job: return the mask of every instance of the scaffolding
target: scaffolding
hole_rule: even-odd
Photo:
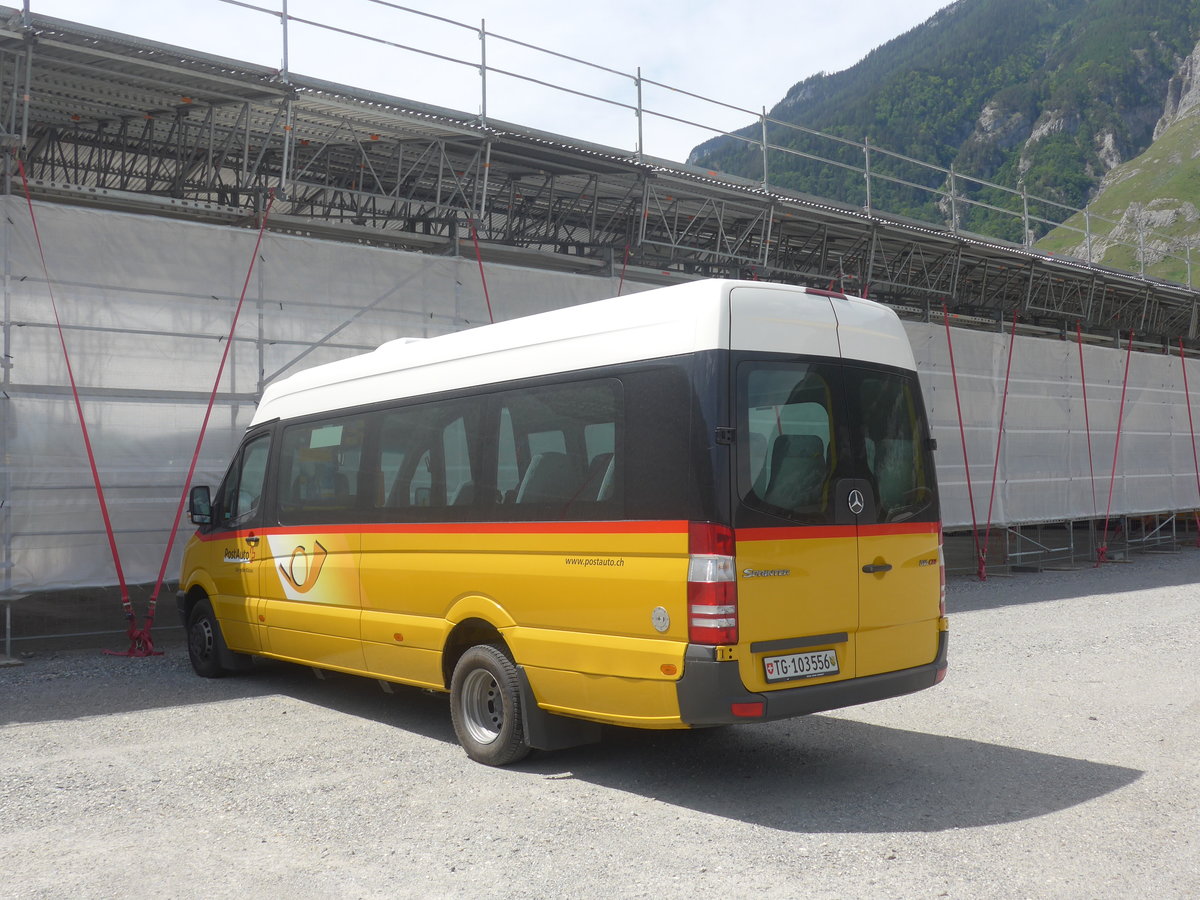
[[[469,114],[299,76],[286,68],[269,69],[0,7],[0,139],[21,155],[46,239],[50,277],[64,305],[68,341],[81,360],[81,390],[132,583],[153,577],[224,336],[269,190],[277,198],[217,406],[219,421],[204,444],[199,480],[216,481],[266,382],[301,368],[366,350],[391,337],[436,335],[486,322],[472,232],[502,319],[700,276],[758,278],[841,290],[888,302],[907,319],[935,429],[943,436],[938,462],[947,527],[963,527],[968,497],[951,441],[939,312],[945,303],[956,325],[972,328],[971,454],[988,462],[1000,445],[1002,483],[996,517],[1013,546],[1043,541],[1053,522],[1088,521],[1075,398],[1059,341],[1078,320],[1090,326],[1100,406],[1113,403],[1112,346],[1118,329],[1137,331],[1142,390],[1116,505],[1121,517],[1165,517],[1199,505],[1182,409],[1187,396],[1175,386],[1178,362],[1164,356],[1169,337],[1197,341],[1196,289],[961,231],[955,210],[968,201],[967,178],[931,167],[933,190],[952,212],[948,224],[922,224],[888,214],[873,187],[900,179],[883,148],[835,139],[861,156],[865,197],[836,201],[803,196],[769,184],[780,123],[759,116],[763,179],[746,181],[646,153],[644,122],[681,117],[644,101],[650,89],[668,87],[631,72],[632,96],[613,100],[568,87],[542,86],[634,114],[638,128],[632,149],[599,146],[498,121],[486,114],[496,76],[523,78],[486,63],[487,46],[509,38],[457,22],[485,54],[448,60],[481,70],[481,114]],[[0,599],[35,591],[112,583],[63,372],[19,182],[6,155],[0,245],[3,256],[3,355],[0,359]],[[1049,370],[1039,391],[1017,392],[1001,442],[996,432],[1001,324],[1014,310]],[[1022,198],[1023,234],[1038,230],[1037,198]],[[1024,479],[1021,457],[1034,450],[1040,475]],[[300,21],[281,12],[258,10],[274,26]],[[747,134],[711,129],[731,139],[754,142]],[[423,54],[419,48],[390,46],[391,52]],[[851,165],[831,151],[828,165]]]
[[[233,5],[262,19],[265,40],[280,41],[283,69],[264,68],[0,6],[0,123],[8,143],[21,150],[36,197],[229,224],[247,223],[260,212],[266,190],[277,190],[273,229],[453,255],[474,225],[486,259],[574,272],[611,273],[616,259],[646,281],[739,276],[838,288],[924,312],[947,301],[955,312],[987,318],[1014,309],[1047,325],[1089,323],[1095,329],[1134,329],[1139,335],[1196,338],[1196,291],[1191,284],[1190,248],[1145,228],[1130,247],[1141,266],[1136,274],[1039,252],[1028,241],[1079,210],[906,157],[873,144],[825,135],[629,72],[572,57],[485,28],[379,1],[396,19],[396,33],[404,33],[411,20],[434,20],[462,36],[463,50],[455,56],[355,31],[345,19],[323,22],[239,1]],[[289,70],[287,35],[297,26],[407,58],[479,72],[478,114],[470,114],[306,77]],[[487,114],[499,92],[533,86],[570,103],[631,116],[630,148],[599,146],[497,120]],[[761,178],[748,180],[654,157],[646,149],[647,124],[674,123],[751,148],[762,161]],[[797,154],[810,162],[861,176],[862,195],[829,200],[789,192],[772,184],[772,165]],[[580,70],[579,84],[555,81],[488,63],[505,46]],[[920,192],[947,215],[943,223],[917,223],[889,213],[888,187]],[[1027,239],[1019,245],[962,230],[963,212],[974,207],[1009,218]],[[1157,246],[1188,273],[1186,286],[1148,277],[1144,247]],[[756,127],[731,131],[707,123],[718,114],[743,116]],[[598,72],[619,86],[607,95],[587,86]],[[1096,217],[1085,215],[1079,241],[1090,248]],[[811,140],[814,152],[794,150],[787,141],[799,133]],[[1008,199],[984,204],[981,189]]]

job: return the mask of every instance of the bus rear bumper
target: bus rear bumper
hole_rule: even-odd
[[[810,685],[759,693],[747,691],[741,680],[738,661],[716,661],[711,647],[690,645],[685,658],[684,674],[676,684],[681,720],[691,727],[775,720],[821,712],[899,696],[932,687],[943,678],[947,665],[948,632],[939,633],[938,653],[931,663],[909,669],[817,685]]]

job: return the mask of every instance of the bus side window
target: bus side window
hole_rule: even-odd
[[[381,488],[376,494],[375,507],[393,510],[403,519],[419,518],[433,511],[460,507],[453,517],[461,518],[475,503],[475,473],[481,438],[478,427],[482,401],[473,399],[429,403],[385,411],[382,415],[379,444]]]
[[[526,508],[512,513],[524,517],[539,515],[535,508],[542,507],[541,515],[567,519],[584,519],[596,514],[592,507],[599,503],[619,503],[619,457],[620,383],[613,379],[532,388],[503,395],[497,448],[497,489],[504,503]],[[609,516],[619,511],[611,506],[605,509]]]
[[[244,447],[231,466],[219,490],[213,505],[216,515],[214,520],[217,526],[227,528],[236,527],[249,521],[258,510],[264,485],[271,437],[265,434],[255,438]]]
[[[497,455],[496,487],[501,503],[510,503],[514,501],[521,478],[521,467],[518,458],[511,413],[507,406],[500,409]]]
[[[363,480],[360,473],[365,422],[362,418],[343,419],[291,426],[284,429],[281,439],[277,480],[277,493],[280,523],[285,524],[302,524],[319,522],[347,515],[355,506]]]

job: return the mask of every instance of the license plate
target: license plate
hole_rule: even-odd
[[[826,650],[798,653],[764,658],[765,677],[767,682],[805,679],[835,675],[839,673],[836,650]]]

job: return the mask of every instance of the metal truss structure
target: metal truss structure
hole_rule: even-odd
[[[1017,313],[1027,323],[1062,329],[1081,321],[1091,332],[1133,331],[1146,340],[1197,339],[1196,289],[853,206],[791,193],[766,185],[447,110],[0,7],[0,124],[3,139],[23,164],[35,197],[233,224],[254,222],[270,190],[276,193],[270,228],[442,254],[473,253],[476,237],[482,259],[579,272],[626,272],[634,279],[667,282],[696,277],[743,277],[842,288],[927,317],[946,306],[964,321],[997,322]],[[6,189],[13,191],[16,166],[5,168]]]

